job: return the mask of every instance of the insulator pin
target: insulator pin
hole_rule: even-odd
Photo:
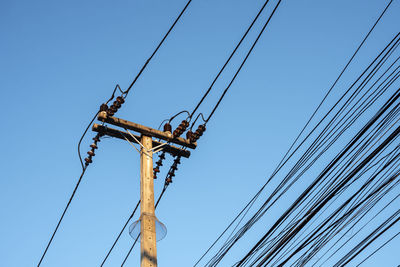
[[[97,149],[99,147],[94,143],[93,143],[89,146],[93,149]]]
[[[107,111],[108,109],[108,108],[107,104],[103,103],[100,107],[100,111]]]
[[[156,162],[157,166],[163,166],[162,160],[160,158],[160,160]]]
[[[164,151],[159,155],[159,159],[156,163],[156,167],[153,168],[153,178],[156,179],[157,177],[157,173],[161,172],[160,171],[160,167],[163,166],[162,162],[165,158],[165,153]]]
[[[172,128],[171,124],[167,123],[165,123],[164,126],[164,132],[171,132],[172,130]]]
[[[190,129],[189,131],[187,131],[186,135],[186,139],[191,140],[193,133]]]
[[[113,104],[110,108],[110,111],[115,114],[118,110]]]

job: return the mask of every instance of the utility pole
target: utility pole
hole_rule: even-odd
[[[141,213],[140,218],[141,236],[140,240],[141,246],[141,267],[152,267],[157,266],[156,238],[155,219],[154,192],[153,172],[152,145],[152,139],[150,136],[142,135],[141,138],[142,147],[140,153],[141,168],[140,177],[140,196],[141,202],[140,207]]]
[[[155,225],[156,221],[154,201],[153,158],[153,154],[162,150],[174,156],[180,156],[188,158],[190,155],[190,151],[173,145],[174,144],[189,148],[195,149],[197,144],[181,137],[174,137],[169,130],[164,132],[129,121],[107,115],[104,111],[99,113],[98,120],[107,123],[126,129],[122,131],[94,123],[92,130],[109,136],[114,137],[141,145],[140,154],[140,198],[141,202],[140,207],[141,212],[140,219],[141,267],[157,267],[156,229]],[[127,129],[140,133],[140,136],[131,133]],[[153,137],[165,141],[164,142],[153,140]]]

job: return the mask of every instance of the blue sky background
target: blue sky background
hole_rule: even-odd
[[[186,2],[182,0],[166,1],[15,1],[0,1],[0,79],[3,116],[0,146],[2,151],[0,189],[0,244],[1,266],[36,266],[81,171],[76,149],[79,138],[100,104],[108,98],[117,82],[125,89]],[[284,0],[246,65],[211,121],[205,134],[189,160],[184,159],[175,179],[159,206],[157,217],[168,227],[168,236],[158,244],[159,266],[191,266],[263,183],[271,173],[360,42],[386,5],[383,0],[289,1]],[[182,110],[193,108],[264,1],[212,0],[194,0],[181,20],[133,89],[117,116],[156,128],[161,121]],[[139,198],[139,155],[131,146],[120,140],[106,139],[100,143],[93,163],[89,168],[42,266],[98,266]],[[400,29],[400,1],[395,1],[327,102],[331,104],[353,79]],[[207,115],[249,44],[249,39],[226,73],[200,110]],[[368,262],[371,267],[380,263],[390,267],[398,264],[399,238]],[[119,266],[133,241],[126,232],[110,257],[108,266]],[[254,237],[241,245],[237,253],[246,251],[260,236],[253,232]],[[139,266],[138,246],[129,259],[126,266]],[[94,134],[90,132],[81,149],[86,152]],[[155,181],[157,193],[162,189],[163,178]]]

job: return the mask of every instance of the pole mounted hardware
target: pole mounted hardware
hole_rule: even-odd
[[[139,152],[141,165],[140,176],[140,206],[141,210],[140,221],[141,225],[140,229],[141,257],[141,267],[157,267],[156,236],[156,223],[154,199],[154,183],[153,160],[153,154],[157,152],[162,151],[178,158],[182,157],[189,158],[191,153],[185,148],[196,149],[197,143],[192,140],[179,137],[187,128],[187,124],[182,123],[172,135],[170,127],[165,129],[165,131],[161,131],[129,121],[111,116],[115,113],[107,113],[107,111],[101,111],[98,116],[99,121],[123,128],[125,131],[94,123],[92,130],[101,134],[128,141],[130,144],[135,143],[140,145],[140,151],[135,147]],[[140,134],[140,136],[132,133],[129,130],[133,131]],[[153,140],[158,138],[159,141]]]

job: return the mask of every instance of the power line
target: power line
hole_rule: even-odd
[[[367,260],[377,252],[387,245],[390,242],[400,234],[400,232],[399,232],[393,236],[383,244],[367,256],[364,260],[360,262],[357,266],[359,266]]]
[[[38,264],[39,267],[41,264],[49,248],[58,229],[71,202],[78,188],[83,176],[85,173],[87,166],[83,168],[83,170],[74,189],[66,206],[63,212],[49,241],[42,255]]]
[[[387,58],[386,54],[381,60],[381,62],[385,61]],[[248,222],[252,224],[255,222],[255,219],[252,219]],[[244,231],[248,231],[245,229],[249,229],[249,226],[248,226],[242,228],[243,230]],[[392,52],[393,50],[392,48],[388,50],[387,53],[391,54],[391,50]],[[393,40],[390,44],[394,45],[394,46],[391,47],[397,47],[395,42],[394,44],[393,44]],[[376,69],[373,69],[373,72],[370,73],[376,73]],[[382,63],[378,63],[377,67],[378,66],[381,66]],[[388,46],[384,49],[387,50],[389,46]],[[243,235],[241,234],[238,238]],[[273,175],[276,173],[275,171]],[[224,254],[221,255],[221,256],[222,257]],[[353,96],[351,97],[354,97],[354,93]],[[382,54],[383,53],[379,54],[382,55]],[[370,75],[366,76],[369,77],[369,76]],[[366,84],[364,83],[363,83],[361,84]],[[329,122],[328,126],[330,124]],[[375,59],[374,61],[376,61]],[[257,216],[259,216],[258,214]],[[254,216],[253,218],[255,218]]]
[[[107,254],[103,260],[100,266],[102,267],[107,260],[109,256],[114,248],[120,237],[124,231],[127,226],[129,222],[133,217],[140,203],[140,200],[139,200],[136,205],[133,211],[125,223],[117,237],[113,243]]]
[[[146,68],[149,63],[162,45],[168,36],[182,16],[185,12],[188,7],[192,1],[193,0],[189,0],[181,11],[180,13],[161,40],[153,52],[142,67],[130,85],[123,93],[123,97],[126,98],[126,97],[133,86]]]
[[[215,83],[218,79],[236,52],[238,48],[239,48],[246,37],[265,8],[266,6],[269,2],[269,0],[268,0],[264,2],[264,3],[251,23],[237,44],[234,49],[217,74],[213,80],[211,84],[201,99],[193,110],[190,114],[189,116],[189,120],[191,119],[194,114],[200,106],[212,89]]]
[[[261,30],[244,59],[237,70],[233,77],[216,104],[208,117],[205,122],[206,123],[210,120],[212,116],[220,104],[226,94],[244,65],[252,52],[255,46],[259,40],[270,21],[275,13],[280,4],[282,0],[279,0],[275,7],[274,8],[271,14],[268,18],[266,22],[263,26]]]

